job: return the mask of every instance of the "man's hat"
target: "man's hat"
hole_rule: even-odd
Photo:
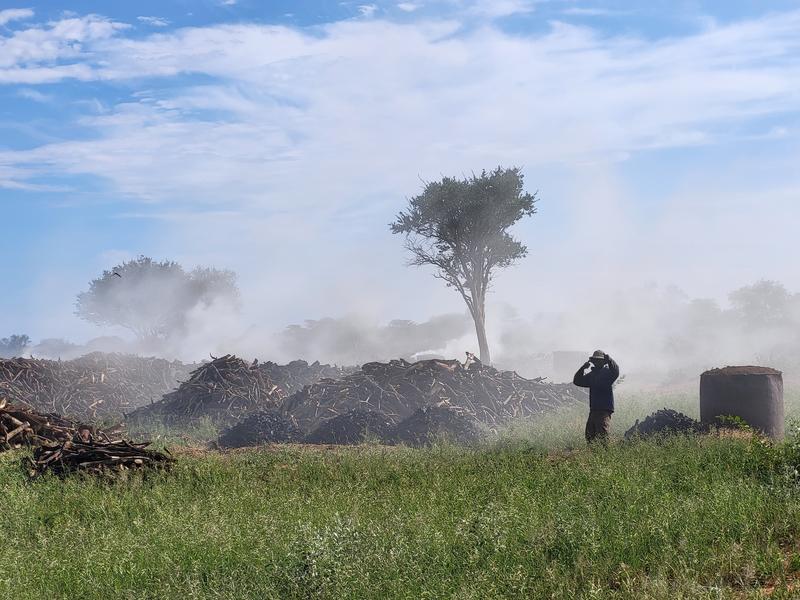
[[[591,358],[602,359],[606,358],[605,357],[605,353],[601,350],[597,350],[592,354]]]

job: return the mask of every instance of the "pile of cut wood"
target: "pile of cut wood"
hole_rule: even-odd
[[[225,355],[202,365],[191,373],[190,377],[175,390],[166,394],[160,401],[127,415],[127,422],[131,424],[153,419],[172,425],[185,424],[205,416],[216,422],[235,421],[259,408],[277,404],[286,394],[270,378],[255,365],[251,365],[233,355]]]
[[[342,375],[345,371],[337,367],[315,363],[310,365],[304,361],[295,361],[286,365],[280,365],[270,362],[259,364],[257,360],[250,364],[233,355],[225,355],[201,366],[191,373],[190,377],[175,390],[166,394],[160,401],[139,409],[127,415],[128,424],[134,427],[156,421],[172,426],[186,425],[205,417],[215,424],[224,426],[236,423],[246,415],[263,410],[277,409],[290,394],[315,381]]]
[[[178,382],[185,379],[194,366],[158,358],[95,352],[73,360],[59,361],[27,358],[0,359],[0,396],[18,405],[28,407],[43,413],[55,413],[83,421],[114,420],[122,417],[123,413],[161,398],[166,393],[174,389]]]
[[[588,401],[586,391],[569,384],[549,384],[540,379],[526,379],[511,371],[501,371],[483,364],[468,353],[468,360],[463,364],[456,360],[429,360],[411,363],[401,359],[383,363],[367,363],[358,371],[338,379],[324,379],[301,390],[282,403],[281,411],[296,422],[302,431],[312,432],[323,422],[356,409],[373,411],[383,415],[393,424],[397,424],[410,416],[419,409],[432,406],[453,407],[466,417],[495,429],[512,419],[537,416],[564,406]]]
[[[8,450],[21,447],[25,445],[37,445],[47,442],[62,442],[70,439],[77,430],[77,424],[67,419],[51,414],[41,414],[28,409],[10,404],[4,398],[0,403],[0,451]]]
[[[147,449],[148,443],[135,443],[125,440],[107,442],[89,441],[67,441],[55,446],[39,446],[34,451],[33,457],[29,462],[30,466],[29,475],[34,477],[50,471],[58,476],[65,476],[77,472],[84,472],[95,475],[112,474],[125,470],[150,468],[159,469],[169,468],[175,460],[165,453]]]
[[[285,365],[281,365],[270,361],[259,364],[255,362],[259,370],[271,379],[288,395],[294,394],[306,386],[327,378],[338,378],[358,370],[352,367],[340,367],[321,363],[317,361],[310,364],[304,360],[294,360]]]
[[[79,471],[95,474],[150,467],[162,468],[171,465],[173,459],[166,454],[146,449],[149,443],[135,443],[125,440],[111,441],[105,433],[54,414],[41,414],[29,409],[10,404],[5,400],[0,400],[0,452],[28,446],[34,447],[33,458],[25,460],[29,466],[29,475],[34,476],[50,471],[60,476]]]

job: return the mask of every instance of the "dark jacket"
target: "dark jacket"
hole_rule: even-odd
[[[579,368],[574,377],[573,382],[576,386],[583,387],[588,387],[590,391],[590,410],[601,410],[614,412],[614,400],[613,385],[619,376],[619,367],[615,361],[609,358],[607,362],[599,367],[595,366],[588,374],[584,374],[585,369],[589,366],[588,362]]]

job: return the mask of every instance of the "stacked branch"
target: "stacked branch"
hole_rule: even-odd
[[[76,423],[55,415],[40,414],[34,411],[9,404],[6,400],[1,400],[0,405],[0,451],[3,451],[30,445],[39,445],[43,443],[59,443],[71,439],[78,429]]]
[[[511,371],[501,371],[484,365],[468,352],[468,361],[463,364],[456,360],[429,360],[411,363],[401,359],[383,363],[366,363],[359,371],[338,379],[324,379],[303,389],[286,400],[281,407],[282,412],[293,419],[303,431],[312,432],[323,422],[357,409],[374,411],[384,415],[395,425],[422,408],[430,406],[450,407],[494,430],[511,419],[532,417],[553,411],[563,406],[588,401],[585,391],[570,384],[549,384],[540,379],[526,379]]]
[[[43,413],[57,413],[78,420],[92,422],[118,419],[127,411],[150,403],[160,398],[188,376],[192,366],[157,358],[96,352],[73,360],[59,361],[19,358],[0,360],[0,395],[17,405],[25,406]]]
[[[344,368],[316,362],[310,364],[303,360],[295,360],[285,365],[280,365],[270,361],[258,365],[257,361],[253,363],[267,376],[273,381],[288,395],[294,394],[307,386],[327,378],[338,378],[353,372],[354,368]]]
[[[154,468],[159,469],[169,468],[175,460],[167,454],[147,449],[148,443],[135,443],[125,440],[107,442],[87,441],[89,442],[66,441],[56,446],[41,446],[36,448],[32,459],[29,459],[31,477],[39,476],[46,472],[51,472],[58,476],[65,476],[75,472],[85,472],[90,474],[99,475],[134,469]]]
[[[317,363],[310,365],[304,361],[296,361],[283,366],[270,362],[259,365],[257,360],[250,364],[233,355],[225,355],[201,366],[191,373],[190,377],[175,390],[167,394],[158,402],[127,415],[128,424],[146,424],[155,420],[171,426],[188,424],[199,419],[206,418],[218,425],[229,425],[256,411],[275,409],[293,392],[314,381],[342,373],[341,369]]]

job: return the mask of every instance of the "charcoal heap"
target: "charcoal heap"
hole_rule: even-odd
[[[423,407],[433,406],[456,407],[464,416],[494,429],[511,419],[535,416],[557,409],[562,406],[588,401],[586,391],[569,384],[548,384],[539,379],[528,380],[511,371],[501,371],[482,364],[472,357],[464,365],[456,360],[429,360],[411,363],[401,359],[383,363],[367,363],[358,371],[337,379],[324,379],[307,387],[288,398],[281,407],[282,412],[293,419],[304,432],[313,432],[325,421],[357,409],[377,412],[396,425]]]
[[[310,365],[304,361],[296,361],[283,366],[270,362],[259,365],[257,360],[250,364],[233,355],[225,355],[201,366],[191,373],[190,377],[175,390],[164,395],[161,400],[127,415],[127,420],[131,424],[159,421],[171,426],[185,425],[202,418],[207,418],[217,425],[231,425],[247,415],[260,410],[276,409],[289,394],[321,378],[338,376],[342,372],[339,368],[317,363]]]
[[[238,423],[221,434],[218,441],[218,445],[223,448],[236,448],[271,443],[288,443],[297,442],[302,438],[302,434],[290,419],[274,411],[259,411],[248,416]]]
[[[19,406],[24,406],[43,413],[55,413],[83,421],[115,420],[121,417],[124,412],[148,404],[174,388],[178,381],[186,378],[192,367],[176,361],[172,362],[158,358],[96,352],[73,360],[64,361],[18,358],[0,360],[0,396]]]
[[[305,438],[304,442],[312,444],[341,444],[346,445],[362,443],[370,439],[389,444],[394,438],[393,426],[387,417],[378,412],[357,408],[323,422]]]
[[[133,469],[153,468],[158,469],[170,468],[175,459],[164,453],[147,449],[148,443],[134,443],[124,440],[106,442],[92,441],[67,441],[55,446],[40,446],[35,449],[33,458],[29,460],[29,476],[34,477],[50,472],[61,477],[77,472],[84,472],[95,475],[103,475]]]
[[[455,408],[444,406],[431,406],[418,409],[409,417],[397,425],[393,432],[393,442],[413,446],[428,446],[440,440],[444,440],[461,445],[471,445],[479,441],[482,436],[479,425],[476,421]]]
[[[396,426],[382,414],[371,410],[355,409],[323,422],[312,432],[304,436],[288,417],[272,411],[263,411],[252,414],[220,435],[218,445],[223,448],[234,448],[266,444],[301,442],[311,444],[356,445],[372,440],[384,444],[402,444],[412,446],[428,446],[439,440],[444,440],[463,445],[473,444],[481,438],[480,427],[475,421],[455,408],[443,406],[420,408]]]
[[[642,421],[637,420],[636,423],[623,435],[627,440],[637,436],[642,437],[682,433],[694,434],[708,432],[708,427],[686,415],[674,410],[665,408],[655,412],[647,417]]]

